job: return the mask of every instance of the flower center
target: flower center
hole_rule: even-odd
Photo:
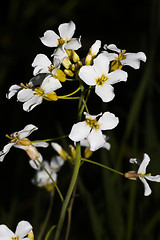
[[[147,176],[151,176],[151,173],[145,174],[139,173],[138,176],[141,176],[139,177],[143,178]]]
[[[127,59],[126,58],[126,56],[124,55],[126,51],[127,50],[122,50],[119,54],[117,58],[115,58],[119,61]]]
[[[65,40],[63,38],[59,38],[61,39],[58,39],[58,46],[59,46],[65,43]]]
[[[87,118],[86,120],[85,120],[87,125],[88,125],[92,128],[96,130],[99,129],[100,124],[98,123],[96,119]]]
[[[12,240],[18,240],[20,238],[18,237],[12,237]]]
[[[103,74],[102,75],[100,78],[96,79],[96,84],[101,86],[105,83],[104,82],[108,80],[108,77]]]

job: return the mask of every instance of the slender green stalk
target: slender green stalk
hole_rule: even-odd
[[[50,141],[55,141],[68,137],[68,134],[60,137],[59,137],[47,139],[41,140],[31,141],[31,143],[45,142]]]
[[[81,160],[81,151],[80,142],[77,142],[76,147],[76,160],[74,169],[71,181],[65,198],[62,208],[60,217],[59,222],[57,228],[56,234],[54,240],[58,240],[59,239],[63,224],[67,209],[68,204],[70,199],[75,186],[75,185],[79,171]]]
[[[76,90],[69,94],[62,96],[58,96],[58,98],[63,99],[63,98],[67,98],[73,95],[79,91],[80,89],[80,87],[76,89]]]
[[[91,163],[99,166],[107,169],[113,172],[123,176],[125,174],[121,172],[120,172],[105,165],[101,164],[100,163],[89,160],[90,159],[81,158],[82,161],[83,159],[83,161]]]
[[[60,197],[62,202],[64,201],[63,197],[56,183],[49,172],[48,171],[41,162],[37,159],[38,162],[44,170],[48,175],[52,181]]]
[[[37,240],[41,240],[43,236],[45,230],[50,216],[53,204],[53,200],[54,192],[52,192],[54,191],[50,192],[50,201],[48,210],[44,221],[39,234]]]

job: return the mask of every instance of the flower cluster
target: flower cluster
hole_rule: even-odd
[[[119,119],[115,114],[108,111],[91,114],[89,110],[89,99],[91,91],[93,91],[94,96],[100,100],[105,104],[109,104],[115,97],[114,84],[121,82],[126,82],[128,78],[128,74],[125,70],[125,66],[129,66],[135,69],[139,69],[140,65],[140,61],[146,62],[146,57],[143,52],[133,53],[127,53],[126,50],[119,49],[115,44],[104,45],[101,52],[101,40],[96,40],[90,48],[86,56],[82,58],[78,55],[77,50],[82,47],[81,41],[81,37],[77,38],[73,37],[76,27],[73,21],[61,24],[58,29],[58,33],[48,29],[40,39],[43,45],[54,49],[51,58],[42,53],[37,54],[32,63],[33,71],[33,77],[26,83],[15,84],[10,87],[6,97],[9,99],[16,95],[18,101],[23,103],[23,110],[27,112],[31,111],[45,100],[55,102],[62,99],[66,99],[79,100],[78,111],[78,121],[74,123],[68,136],[68,141],[73,141],[73,145],[69,144],[70,152],[65,151],[58,143],[52,142],[51,145],[58,155],[53,157],[50,162],[44,161],[42,156],[37,149],[37,147],[49,147],[48,141],[53,141],[53,139],[34,141],[29,140],[28,136],[38,128],[32,124],[27,125],[23,130],[15,132],[10,135],[6,135],[9,141],[0,152],[0,159],[1,163],[12,147],[18,148],[24,150],[28,155],[30,159],[29,163],[33,168],[37,170],[35,176],[32,180],[32,183],[52,193],[57,181],[57,174],[60,169],[66,160],[72,162],[76,167],[75,174],[73,174],[75,183],[76,183],[76,176],[82,161],[94,162],[88,159],[94,151],[103,148],[110,150],[111,146],[106,135],[106,131],[114,129],[119,124]],[[134,180],[139,179],[143,182],[145,190],[143,195],[147,196],[152,192],[146,180],[160,182],[160,175],[152,176],[146,173],[146,168],[150,160],[148,155],[144,153],[144,158],[137,172],[135,171],[130,171],[124,174],[122,173],[126,178]],[[15,234],[4,225],[0,225],[0,239],[33,239],[31,232],[32,228],[28,222],[23,221],[18,224]],[[66,84],[72,84],[75,82],[74,86],[78,84],[77,88],[72,93],[66,93],[65,88]],[[85,147],[84,154],[85,158],[81,157],[80,150],[80,146]],[[130,159],[130,163],[138,163],[138,159]],[[64,95],[58,95],[59,88]],[[73,189],[69,189],[68,194],[72,193]],[[74,187],[72,183],[69,187]],[[23,237],[28,234],[28,238]],[[79,146],[79,155],[77,150]],[[121,173],[115,170],[113,172]],[[112,168],[106,167],[110,170]]]

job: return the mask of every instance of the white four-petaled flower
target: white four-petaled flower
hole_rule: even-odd
[[[32,228],[31,224],[27,221],[23,221],[25,220],[21,221],[20,221],[17,226],[16,229],[15,233],[10,230],[6,225],[2,224],[0,226],[0,240],[30,240],[30,238],[26,237],[30,232],[31,232]]]
[[[135,163],[139,165],[140,165],[138,169],[137,174],[138,178],[141,180],[144,185],[144,195],[147,196],[151,194],[151,192],[152,192],[150,187],[146,180],[157,182],[160,182],[160,175],[153,176],[152,177],[150,173],[148,174],[146,174],[146,168],[148,165],[150,161],[150,158],[145,152],[144,156],[143,161],[140,163],[138,159],[134,158],[129,159],[130,163]]]
[[[103,102],[107,102],[111,101],[114,97],[115,96],[114,91],[114,89],[112,85],[118,82],[127,80],[127,73],[122,70],[118,69],[112,72],[109,72],[109,59],[102,53],[97,56],[94,60],[94,64],[91,66],[89,65],[81,67],[79,74],[80,78],[87,84],[91,86],[95,86],[95,93],[101,98]]]
[[[51,30],[47,30],[42,38],[40,38],[42,42],[45,46],[52,47],[56,47],[55,52],[54,50],[53,56],[54,56],[60,60],[60,62],[62,62],[64,58],[68,56],[64,49],[78,50],[81,46],[80,38],[72,38],[74,34],[76,27],[73,21],[68,22],[70,23],[64,23],[60,25],[58,29],[59,31],[59,35],[58,35],[53,31]],[[59,49],[59,47],[61,50],[61,55]],[[58,54],[57,52],[58,50]]]
[[[112,53],[104,52],[111,62],[112,61],[116,61],[120,63],[119,67],[121,68],[122,66],[127,65],[134,68],[135,69],[139,69],[140,65],[140,60],[144,62],[146,62],[146,56],[143,52],[133,53],[126,53],[126,50],[122,50],[118,48],[117,47],[115,44],[111,44],[107,46],[107,44],[105,44],[104,47],[104,49],[108,49],[113,51],[117,53]]]
[[[83,113],[85,114],[85,121],[79,122],[73,125],[70,133],[69,136],[70,139],[76,142],[81,141],[85,139],[89,142],[91,152],[92,151],[94,151],[98,149],[104,145],[105,143],[105,139],[102,133],[102,130],[110,130],[116,127],[119,122],[119,119],[113,114],[109,112],[105,112],[102,116],[102,114],[95,115],[91,115],[87,113]],[[100,116],[101,116],[98,121],[96,118]]]
[[[48,147],[48,143],[44,142],[38,142],[32,143],[27,137],[34,131],[38,129],[37,127],[31,124],[28,124],[23,130],[16,132],[12,133],[9,137],[7,134],[7,136],[10,140],[10,142],[6,145],[4,147],[2,151],[0,151],[0,162],[2,162],[7,153],[10,151],[11,147],[15,147],[26,151],[31,160],[29,162],[32,167],[36,169],[37,169],[40,167],[38,162],[37,159],[41,162],[42,162],[42,157],[40,153],[38,151],[36,147]]]
[[[55,78],[54,79],[51,75],[47,75],[40,86],[41,87],[33,88],[25,88],[19,91],[17,95],[17,99],[21,102],[24,102],[23,106],[23,110],[27,111],[28,112],[32,110],[33,108],[42,103],[43,99],[45,99],[49,101],[56,101],[58,98],[55,92],[54,91],[62,87],[62,86],[59,80]]]

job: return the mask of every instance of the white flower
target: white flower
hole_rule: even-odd
[[[40,87],[34,88],[35,89],[29,88],[27,87],[19,91],[17,95],[17,99],[21,102],[24,102],[23,106],[23,110],[24,110],[28,112],[32,110],[33,108],[42,103],[43,99],[43,98],[49,101],[56,101],[58,98],[55,92],[54,91],[62,87],[62,86],[59,80],[52,77],[53,76],[48,75],[43,81]]]
[[[127,73],[119,69],[116,70],[110,73],[108,72],[109,70],[109,59],[103,54],[99,54],[94,60],[94,64],[91,66],[89,65],[81,67],[79,74],[80,78],[87,84],[91,86],[95,86],[95,93],[101,98],[103,102],[107,102],[111,101],[114,97],[115,96],[114,92],[114,88],[111,85],[121,81],[126,81],[128,76]]]
[[[94,44],[93,44],[89,50],[89,51],[85,59],[85,64],[88,65],[92,64],[93,59],[94,59],[97,55],[101,46],[101,41],[100,40],[96,40]]]
[[[151,192],[151,188],[150,188],[148,183],[147,183],[146,179],[152,181],[156,182],[160,182],[160,175],[153,176],[152,177],[150,173],[148,174],[146,174],[146,168],[148,165],[150,161],[150,158],[145,152],[143,160],[140,164],[139,161],[139,160],[135,158],[131,158],[129,161],[131,162],[129,163],[135,163],[139,165],[140,165],[138,169],[137,174],[138,178],[141,180],[144,185],[144,195],[146,196],[150,195],[152,191]]]
[[[31,224],[27,221],[23,221],[25,220],[21,221],[20,221],[17,226],[16,229],[15,233],[10,230],[6,225],[2,224],[0,226],[0,240],[30,240],[30,238],[26,237],[24,236],[26,236],[31,232],[32,228]]]
[[[108,137],[106,135],[102,134],[103,137],[105,141],[103,145],[102,144],[102,148],[105,148],[106,150],[110,150],[111,146],[111,145],[108,141],[107,143]],[[84,139],[80,141],[80,145],[83,147],[89,147],[90,149],[90,145],[87,138],[85,139]]]
[[[85,114],[85,121],[79,122],[73,125],[73,126],[69,135],[69,138],[74,141],[76,142],[81,141],[85,139],[89,142],[91,152],[92,151],[94,151],[98,149],[104,145],[105,144],[105,140],[103,134],[102,135],[102,130],[108,130],[112,129],[116,127],[119,121],[118,117],[115,117],[115,115],[109,112],[105,112],[102,116],[102,114],[95,115],[91,115],[87,113],[83,113]],[[97,119],[96,118],[98,117],[101,116],[97,122]]]
[[[36,147],[48,147],[48,143],[44,142],[39,142],[31,143],[31,142],[27,137],[34,131],[38,129],[37,127],[31,124],[28,124],[23,130],[16,132],[12,133],[9,137],[8,135],[6,136],[10,139],[10,143],[9,143],[6,145],[4,147],[2,151],[0,151],[0,161],[2,162],[7,153],[8,153],[13,146],[20,149],[25,150],[28,155],[30,158],[31,159],[30,162],[29,162],[32,167],[36,169],[39,168],[39,164],[37,160],[38,159],[41,163],[42,161],[42,157],[40,153],[38,151]]]
[[[48,190],[52,190],[53,186],[53,183],[46,171],[43,169],[41,169],[37,171],[35,176],[32,180],[32,183],[38,186],[39,187],[44,187]],[[46,169],[49,173],[55,182],[56,180],[57,182],[57,173],[60,169],[64,163],[64,160],[59,156],[56,156],[52,157],[50,164],[46,161],[43,161],[43,164]]]
[[[11,98],[21,90],[24,88],[31,88],[29,89],[35,88],[40,85],[46,76],[46,74],[42,73],[40,74],[39,74],[35,76],[25,85],[21,83],[21,85],[16,85],[16,84],[11,86],[9,89],[8,93],[6,94],[6,98],[10,99]]]
[[[41,38],[40,39],[45,46],[52,47],[58,47],[58,48],[62,46],[66,49],[76,50],[80,48],[81,47],[80,38],[79,39],[75,38],[72,38],[74,34],[76,27],[73,21],[68,22],[70,23],[64,23],[60,25],[58,29],[59,31],[59,35],[57,35],[54,31],[50,30],[48,30],[45,32],[43,37]],[[62,54],[64,58],[67,57],[67,54],[64,49],[61,54]],[[55,49],[53,55],[57,55],[57,51],[59,49]],[[62,58],[59,54],[59,60],[60,58],[62,62],[63,60]],[[63,49],[63,48],[61,49],[62,51]],[[58,58],[57,56],[55,57]],[[65,56],[64,54],[65,52]]]
[[[108,49],[113,51],[117,53],[112,53],[104,52],[106,55],[110,60],[111,61],[116,61],[118,64],[118,68],[122,68],[122,66],[127,65],[133,67],[135,69],[139,69],[140,65],[140,60],[144,62],[146,62],[146,56],[143,52],[133,53],[126,53],[126,50],[122,50],[118,48],[117,47],[116,45],[112,44],[108,45],[104,45],[104,49]]]

